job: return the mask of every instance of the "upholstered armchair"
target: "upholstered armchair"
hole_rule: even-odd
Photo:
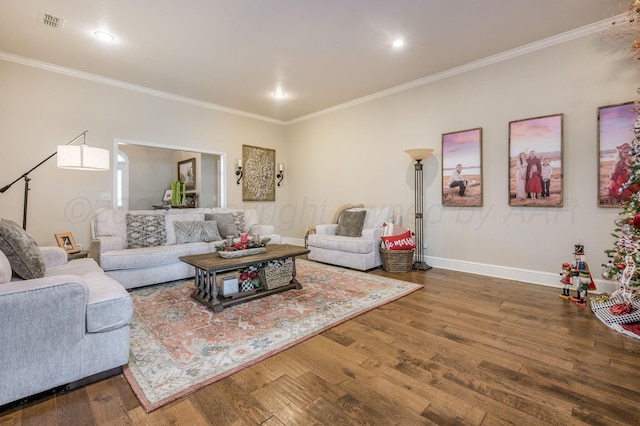
[[[388,222],[393,222],[394,216],[393,208],[389,207],[381,208],[354,208],[346,210],[341,214],[336,224],[323,224],[315,226],[315,234],[308,235],[308,259],[320,262],[361,270],[368,270],[378,267],[382,264],[380,254],[381,237],[383,233],[383,225]]]

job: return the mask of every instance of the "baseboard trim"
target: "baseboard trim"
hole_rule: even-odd
[[[425,261],[432,267],[481,275],[489,277],[506,279],[515,281],[552,287],[561,288],[560,279],[560,275],[561,261],[558,265],[558,272],[554,273],[524,269],[467,261],[426,256]],[[600,274],[600,269],[591,271],[593,279],[597,288],[593,293],[612,293],[617,290],[617,283],[614,281],[608,281],[599,278]],[[287,237],[283,237],[281,242],[299,246],[304,246],[304,239]]]
[[[433,257],[427,257],[426,262],[431,266],[437,268],[470,273],[491,277],[505,279],[527,283],[547,286],[552,287],[561,288],[560,279],[560,263],[558,269],[558,273],[554,273],[509,267],[505,266],[458,260]],[[593,279],[597,288],[593,293],[613,293],[617,288],[617,283],[614,281],[607,281],[596,278],[599,274],[599,271],[591,271]]]

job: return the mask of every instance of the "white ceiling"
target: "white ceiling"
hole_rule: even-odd
[[[551,37],[610,19],[622,12],[629,2],[612,0],[185,0],[1,0],[0,9],[0,58],[47,66],[69,73],[69,69],[81,71],[83,77],[99,76],[197,101],[211,107],[237,111],[279,122],[285,122],[381,92]],[[65,20],[59,30],[45,26],[37,20],[40,10]],[[108,31],[117,37],[115,42],[106,45],[93,37],[93,32],[100,29]],[[398,36],[405,38],[406,45],[395,51],[390,44]],[[279,88],[288,94],[284,99],[275,99],[270,95]]]

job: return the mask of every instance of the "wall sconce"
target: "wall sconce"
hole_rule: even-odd
[[[279,179],[277,183],[277,186],[281,186],[280,185],[284,177],[284,163],[279,163],[278,166],[279,173],[275,176]]]
[[[237,159],[236,162],[236,168],[235,175],[239,177],[238,178],[236,182],[238,186],[243,176],[242,167],[242,161],[241,159]]]

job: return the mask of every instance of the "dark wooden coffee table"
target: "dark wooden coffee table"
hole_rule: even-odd
[[[183,256],[179,260],[195,267],[195,284],[196,288],[192,294],[192,298],[216,312],[222,311],[224,307],[271,295],[292,289],[298,289],[302,288],[296,277],[295,257],[309,253],[309,250],[302,247],[286,244],[268,245],[265,253],[235,258],[221,258],[217,252],[197,255]],[[257,263],[267,262],[273,260],[288,259],[292,259],[293,264],[292,279],[289,284],[273,289],[259,289],[254,293],[243,296],[228,298],[219,297],[216,277],[218,273],[244,268]]]

